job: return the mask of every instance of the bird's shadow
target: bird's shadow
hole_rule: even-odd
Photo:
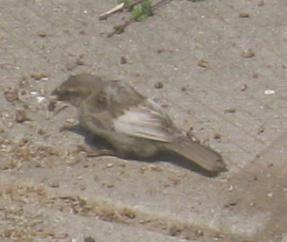
[[[115,156],[129,160],[137,160],[143,162],[147,162],[151,163],[156,162],[160,162],[162,161],[171,163],[178,166],[192,171],[207,177],[214,177],[218,176],[219,172],[213,172],[205,169],[201,167],[195,163],[175,153],[171,152],[163,152],[156,155],[152,157],[143,159],[143,158],[132,155],[122,157],[122,155],[116,153],[114,149],[111,144],[110,144],[104,139],[100,137],[93,135],[87,131],[79,125],[74,126],[66,129],[67,130],[78,134],[84,137],[86,142],[89,146],[98,150],[103,149],[108,150],[112,150]]]

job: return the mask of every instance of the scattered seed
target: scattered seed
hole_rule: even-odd
[[[234,108],[228,108],[230,109],[226,109],[225,108],[224,113],[235,113],[236,111],[236,109]]]
[[[36,80],[40,80],[47,79],[48,76],[44,73],[40,72],[36,73],[37,72],[33,73],[29,76],[33,79]]]
[[[244,51],[242,51],[241,56],[245,58],[251,58],[255,56],[255,52],[250,48],[248,50]]]
[[[115,185],[110,183],[103,183],[105,184],[102,184],[108,188],[114,188]]]
[[[214,135],[214,139],[217,140],[221,140],[222,137],[221,134],[217,133],[215,134]]]
[[[170,49],[160,48],[161,49],[157,49],[157,53],[159,54],[166,53],[166,52],[170,53],[174,52],[174,51]]]
[[[122,212],[121,210],[121,215],[122,215],[128,218],[133,219],[137,216],[136,215],[134,211],[130,209],[124,208]]]
[[[199,66],[203,68],[207,68],[209,65],[208,61],[204,60],[200,60],[198,63],[198,67]]]
[[[247,84],[245,84],[241,87],[241,91],[245,92],[243,91],[247,90],[248,87]]]
[[[237,205],[237,203],[235,202],[231,202],[223,206],[226,208],[233,207]]]
[[[265,132],[265,130],[263,126],[260,126],[257,132],[258,136],[259,135]]]
[[[72,119],[67,119],[64,123],[62,127],[60,129],[61,132],[71,129],[76,126],[77,122],[76,120]]]
[[[241,12],[239,15],[240,18],[249,18],[250,16],[250,14],[245,12]]]
[[[38,36],[42,38],[44,38],[48,36],[46,33],[42,32],[38,33]]]
[[[58,188],[60,185],[58,181],[50,181],[48,184],[48,186],[54,188]]]
[[[151,171],[162,172],[162,168],[158,166],[154,165],[150,165],[149,167]]]

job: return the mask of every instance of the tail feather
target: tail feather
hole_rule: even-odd
[[[199,144],[187,139],[180,139],[182,140],[168,144],[167,143],[167,148],[172,151],[194,162],[203,168],[209,171],[214,172],[226,171],[226,166],[223,160],[221,155],[214,151],[210,148],[206,146]]]

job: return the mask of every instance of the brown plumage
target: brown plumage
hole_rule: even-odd
[[[70,77],[51,93],[58,98],[57,99],[71,104],[78,109],[80,125],[92,133],[108,141],[120,154],[130,154],[145,158],[153,156],[160,152],[171,151],[176,153],[194,162],[206,170],[213,172],[217,172],[224,171],[226,168],[221,156],[210,148],[194,142],[187,138],[173,123],[160,107],[153,101],[144,97],[133,88],[125,83],[118,81],[105,81],[98,77],[88,74],[80,74]]]

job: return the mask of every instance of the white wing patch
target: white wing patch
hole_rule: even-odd
[[[132,107],[122,115],[118,117],[118,118],[114,120],[114,127],[116,131],[122,133],[126,134],[130,136],[138,137],[158,141],[167,142],[171,141],[171,136],[165,129],[163,122],[164,117],[161,113],[150,108],[142,105],[138,106]]]

